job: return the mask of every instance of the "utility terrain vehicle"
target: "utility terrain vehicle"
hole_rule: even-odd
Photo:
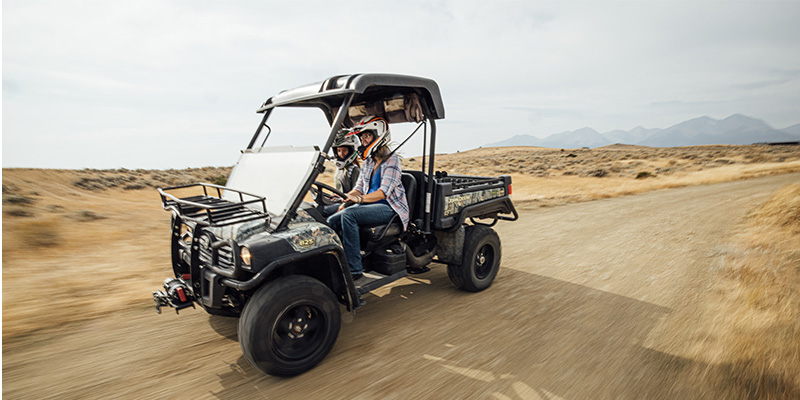
[[[198,304],[210,314],[239,317],[239,342],[247,360],[265,373],[282,376],[297,375],[315,366],[328,354],[337,338],[341,322],[340,303],[350,312],[364,305],[361,295],[413,273],[427,272],[430,262],[445,264],[450,279],[458,289],[475,292],[488,288],[497,275],[501,256],[500,238],[491,227],[499,220],[517,220],[517,213],[510,199],[511,181],[510,176],[488,177],[453,175],[435,169],[436,120],[444,118],[444,109],[438,85],[430,79],[390,74],[357,74],[330,77],[324,81],[284,91],[268,99],[257,111],[264,116],[224,186],[205,183],[159,189],[163,207],[172,213],[171,232],[172,265],[174,276],[164,281],[163,290],[152,292],[157,311],[166,306],[179,310]],[[400,146],[414,135],[422,145],[422,170],[403,170],[402,179],[410,210],[411,221],[406,231],[397,217],[385,225],[360,228],[365,276],[353,282],[340,238],[327,224],[321,213],[333,193],[343,198],[347,196],[318,180],[337,132],[352,125],[365,115],[379,115],[389,121],[395,141],[399,140],[397,126],[405,126],[409,134]],[[310,128],[307,116],[300,117],[297,111],[312,113],[322,122],[319,129]],[[309,137],[313,145],[298,144]],[[282,111],[289,114],[283,121],[278,116]]]

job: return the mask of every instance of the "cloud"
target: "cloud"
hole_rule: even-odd
[[[746,90],[750,90],[768,88],[774,86],[781,86],[793,80],[791,79],[775,79],[771,80],[768,80],[732,85],[732,88],[737,89]]]
[[[702,115],[723,116],[741,112],[783,127],[797,123],[796,104],[800,104],[800,26],[796,23],[800,2],[572,2],[542,3],[519,1],[492,3],[473,1],[346,2],[333,7],[327,2],[167,2],[144,0],[135,2],[4,1],[3,96],[3,166],[104,166],[83,148],[70,151],[71,140],[58,141],[62,148],[47,155],[25,155],[19,150],[38,145],[43,137],[75,138],[72,142],[91,147],[88,135],[112,140],[141,132],[140,152],[126,167],[145,167],[167,163],[163,147],[196,134],[209,141],[204,125],[224,133],[234,153],[248,140],[258,118],[252,113],[264,100],[282,90],[321,80],[331,75],[361,72],[387,72],[433,77],[441,87],[448,118],[440,123],[439,150],[447,152],[488,144],[487,136],[526,134],[544,136],[588,125],[601,132],[640,125],[665,126]],[[185,157],[200,166],[220,157],[198,145]],[[160,132],[159,140],[151,140],[147,132]]]
[[[21,93],[21,87],[17,80],[11,79],[6,79],[4,78],[2,82],[3,86],[3,94],[15,95]]]

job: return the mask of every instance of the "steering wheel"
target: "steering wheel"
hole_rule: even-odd
[[[324,183],[318,181],[314,181],[309,191],[312,197],[316,202],[318,210],[322,211],[326,205],[337,204],[343,202],[347,203],[346,201],[347,195],[333,187]],[[338,195],[341,200],[337,201],[332,194]],[[326,190],[331,193],[325,193]]]

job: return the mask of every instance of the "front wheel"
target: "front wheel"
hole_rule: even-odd
[[[451,264],[447,266],[448,275],[452,283],[460,289],[472,292],[482,291],[490,286],[498,273],[501,256],[501,249],[499,236],[494,230],[486,226],[474,225],[466,228],[462,261],[460,265]]]
[[[307,276],[291,275],[277,280],[259,289],[246,305],[239,321],[239,340],[245,358],[253,365],[265,373],[280,376],[291,376],[300,374],[314,367],[328,354],[337,339],[341,323],[340,308],[332,291],[320,281]]]

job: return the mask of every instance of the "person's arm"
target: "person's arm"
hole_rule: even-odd
[[[355,186],[350,192],[346,193],[347,196],[345,200],[354,203],[358,203],[360,198],[363,194],[363,192],[367,191],[369,187],[369,183],[366,177],[368,175],[367,171],[369,170],[368,165],[369,160],[365,162],[365,172],[366,173],[360,173]],[[340,210],[344,209],[346,202],[339,207],[339,211]]]
[[[350,188],[355,188],[359,180],[360,176],[360,170],[359,166],[354,163],[353,165],[352,163],[352,167],[350,170],[349,182]]]
[[[376,202],[382,200],[386,198],[386,196],[382,189],[378,189],[377,191],[363,195],[357,195],[353,196],[354,202],[361,204],[367,204]],[[350,199],[350,196],[347,197]]]
[[[362,194],[359,190],[355,189],[354,189],[347,193],[346,194],[346,198],[344,202],[340,205],[338,210],[342,210],[343,209],[347,207],[345,206],[351,205],[347,202],[358,204],[359,204]]]

